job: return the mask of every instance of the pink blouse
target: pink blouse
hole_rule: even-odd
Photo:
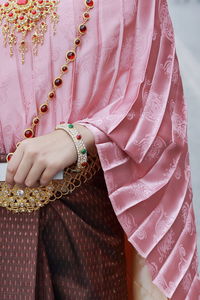
[[[167,7],[166,0],[106,0],[108,1],[96,0],[94,8],[91,12],[91,19],[88,24],[88,32],[83,38],[82,43],[77,52],[77,60],[70,65],[69,72],[65,75],[63,86],[58,89],[56,99],[52,101],[49,111],[41,120],[37,135],[42,135],[54,130],[56,124],[62,121],[79,122],[86,125],[94,134],[111,202],[119,221],[133,246],[147,261],[153,281],[166,296],[173,300],[200,300],[200,280],[197,271],[197,257],[195,219],[192,203],[192,194],[187,137],[187,126],[186,111],[174,42],[174,35]],[[3,37],[0,35],[0,152],[14,151],[16,143],[22,139],[23,130],[29,127],[38,107],[45,101],[53,80],[59,73],[59,69],[65,62],[65,51],[71,49],[84,4],[81,0],[69,0],[60,2],[58,11],[60,18],[55,37],[49,26],[44,45],[40,47],[38,56],[33,56],[30,51],[26,55],[26,63],[22,65],[18,51],[14,49],[14,56],[10,58],[8,49],[3,47]],[[29,35],[29,47],[31,47]]]

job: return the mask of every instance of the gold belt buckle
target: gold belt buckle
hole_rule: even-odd
[[[1,181],[0,186],[0,206],[5,208],[10,211],[16,212],[31,212],[37,210],[47,204],[51,201],[51,197],[54,201],[55,200],[53,197],[55,188],[52,181],[47,187],[29,188],[27,187],[23,189],[16,185],[12,188],[8,187],[7,183]]]

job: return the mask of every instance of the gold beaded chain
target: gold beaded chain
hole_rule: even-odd
[[[88,162],[81,172],[73,172],[73,168],[69,167],[64,170],[64,180],[53,180],[46,187],[28,188],[20,189],[16,184],[13,188],[9,188],[6,182],[0,182],[0,207],[4,207],[8,210],[17,213],[30,213],[35,211],[51,202],[61,198],[64,195],[71,193],[83,183],[91,179],[100,169],[101,165],[98,156],[88,155]],[[90,17],[89,10],[94,7],[94,0],[84,0],[86,8],[83,14],[83,22],[78,27],[78,32],[74,42],[72,49],[66,52],[66,63],[61,67],[59,76],[54,79],[51,90],[48,94],[47,100],[42,104],[40,105],[38,113],[33,119],[31,127],[24,130],[24,139],[35,137],[35,130],[39,123],[41,117],[48,112],[50,103],[55,97],[57,88],[61,87],[63,82],[62,77],[68,70],[68,64],[76,59],[76,50],[81,41],[81,36],[85,34],[87,30],[86,22],[88,21]],[[6,158],[7,162],[12,158],[13,153],[9,153]],[[16,147],[20,144],[18,143]]]
[[[78,30],[76,38],[74,40],[73,46],[71,50],[67,50],[65,58],[66,58],[66,63],[60,67],[60,73],[54,80],[52,86],[52,88],[48,94],[48,96],[45,102],[40,105],[39,110],[36,116],[32,118],[32,123],[30,127],[25,129],[23,135],[25,140],[26,139],[33,138],[35,135],[35,131],[37,126],[39,125],[40,119],[43,115],[49,111],[49,107],[50,103],[53,99],[55,99],[57,89],[62,86],[63,82],[63,78],[62,80],[63,75],[67,73],[68,69],[68,64],[76,60],[76,50],[78,46],[79,46],[81,42],[81,38],[87,31],[87,26],[85,25],[90,18],[90,16],[89,12],[94,6],[94,1],[92,0],[84,0],[85,6],[86,6],[85,10],[82,15],[83,19],[83,22],[78,26]],[[9,153],[6,158],[8,162],[12,157],[14,153]],[[16,147],[20,144],[20,143],[21,142],[17,143]]]

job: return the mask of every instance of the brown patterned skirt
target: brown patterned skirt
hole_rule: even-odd
[[[108,197],[102,171],[99,171],[94,178],[87,183],[83,184],[71,194],[46,206],[39,211],[29,215],[23,214],[12,214],[1,207],[0,211],[0,300],[8,299],[17,300],[120,300],[127,300],[127,289],[124,244],[124,234],[116,218]]]

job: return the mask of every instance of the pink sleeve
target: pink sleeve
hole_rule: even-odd
[[[165,0],[158,1],[138,1],[135,19],[135,30],[131,44],[130,66],[126,71],[122,69],[118,71],[118,81],[123,77],[127,78],[124,83],[126,87],[123,98],[112,99],[99,109],[93,109],[87,117],[78,121],[86,126],[93,132],[101,163],[104,173],[110,199],[118,219],[127,235],[130,242],[143,257],[147,259],[148,265],[151,272],[153,281],[167,297],[173,300],[196,299],[200,296],[200,282],[197,269],[196,228],[192,200],[192,191],[187,138],[187,123],[186,108],[183,96],[182,84],[175,50],[173,29]],[[101,91],[103,100],[105,94]]]

